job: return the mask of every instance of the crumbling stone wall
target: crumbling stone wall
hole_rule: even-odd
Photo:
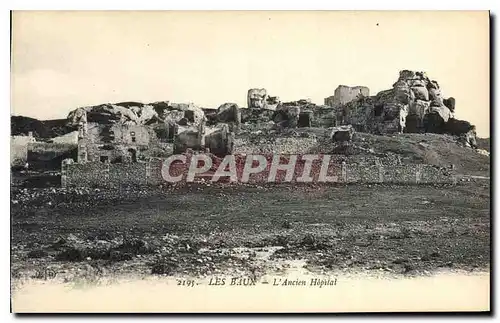
[[[72,131],[72,132],[59,136],[53,138],[48,141],[52,143],[67,144],[71,144],[76,145],[78,141],[78,131]]]
[[[353,164],[346,167],[346,177],[345,181],[350,182],[356,182],[375,183],[384,181],[383,172],[383,165],[365,165]]]
[[[103,124],[91,123],[86,126],[85,132],[79,135],[78,146],[78,162],[96,162],[105,160],[111,163],[130,162],[141,160],[151,157],[155,157],[168,156],[172,151],[172,144],[158,138],[157,134],[161,129],[142,125],[128,124]]]
[[[133,185],[143,186],[148,184],[148,178],[146,172],[149,162],[130,163],[110,164],[105,164],[104,167],[106,167],[108,171],[108,181],[109,185],[114,187],[122,185],[127,186],[135,186]]]
[[[454,173],[451,169],[422,164],[404,165],[384,164],[381,160],[375,159],[369,160],[351,159],[332,155],[327,174],[329,181],[336,183],[392,183],[411,184],[434,183],[455,183],[456,179]],[[114,188],[122,186],[148,186],[169,185],[162,177],[163,158],[152,158],[145,162],[125,164],[106,164],[91,162],[82,164],[65,161],[62,163],[61,182],[63,187],[95,187]],[[267,168],[259,173],[250,175],[248,183],[267,183],[274,154],[267,154]],[[186,175],[192,155],[188,153],[186,163],[179,162],[174,164],[171,169],[171,176]],[[212,155],[213,164],[212,169],[203,174],[197,174],[195,180],[209,180],[223,159]],[[306,162],[298,155],[291,182],[297,182],[303,173]],[[312,162],[310,175],[316,183],[318,180],[322,165],[322,158]],[[238,179],[242,177],[246,156],[242,155],[235,155]],[[276,173],[275,182],[286,182],[286,172],[281,170]],[[279,158],[281,164],[289,163],[291,155],[283,155]],[[219,180],[221,182],[226,182],[230,179],[226,177]],[[186,182],[181,180],[181,184]]]
[[[401,165],[397,167],[382,167],[382,171],[383,181],[388,182],[394,183],[399,182],[413,183],[417,183],[417,172],[421,169],[416,165]]]
[[[64,161],[63,160],[61,172],[61,183],[63,187],[111,187],[109,180],[109,170],[108,165],[104,165],[103,163],[94,162],[82,163],[73,163],[69,164]]]
[[[450,183],[450,181],[454,183],[457,181],[456,176],[452,170],[445,168],[432,165],[427,165],[417,165],[416,175],[419,183]]]
[[[270,138],[266,136],[260,136],[252,138],[234,138],[233,153],[236,154],[270,154],[274,153],[279,154],[306,154],[311,152],[318,144],[318,140],[315,138],[285,137]]]

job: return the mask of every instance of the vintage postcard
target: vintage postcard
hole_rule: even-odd
[[[317,312],[345,313],[396,312],[490,311],[491,212],[490,207],[490,16],[488,11],[13,11],[11,19],[11,304],[12,312],[292,313]]]

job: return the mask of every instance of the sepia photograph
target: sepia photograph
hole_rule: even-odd
[[[490,312],[491,224],[490,67],[490,11],[34,11],[12,10],[11,14],[10,75],[10,277],[11,313],[387,313]]]

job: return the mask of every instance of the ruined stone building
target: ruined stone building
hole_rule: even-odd
[[[345,104],[361,97],[369,97],[369,91],[368,87],[362,86],[357,86],[351,87],[344,85],[339,85],[335,90],[334,95],[326,98],[325,97],[324,104],[331,107],[337,107],[341,105]]]
[[[355,87],[351,88],[343,86],[338,87],[333,97],[325,98],[325,103],[334,109],[336,125],[352,125],[356,131],[378,134],[404,133],[434,133],[449,134],[461,137],[464,145],[475,147],[475,127],[466,121],[455,119],[455,101],[453,97],[445,98],[442,93],[439,84],[434,80],[429,79],[425,72],[419,72],[404,70],[399,72],[399,77],[391,89],[382,91],[373,96],[368,96],[368,90],[359,90],[364,87]],[[359,95],[353,96],[359,91]]]
[[[83,120],[79,128],[78,141],[78,162],[82,163],[87,162],[102,162],[107,163],[136,162],[151,157],[159,157],[169,155],[172,151],[173,143],[173,136],[169,136],[169,126],[147,126],[139,124],[132,124],[110,123],[106,124],[96,123],[88,123]]]
[[[70,124],[78,124],[78,162],[128,163],[144,160],[150,157],[163,157],[175,153],[183,153],[190,149],[196,151],[209,151],[220,156],[232,153],[235,141],[241,145],[243,139],[250,134],[258,133],[264,136],[271,133],[286,133],[285,129],[312,128],[329,128],[349,125],[355,131],[379,134],[410,132],[425,132],[446,133],[464,137],[464,143],[474,146],[475,128],[467,122],[454,119],[455,102],[454,98],[444,98],[437,82],[428,78],[425,73],[404,70],[399,73],[399,78],[392,88],[371,96],[366,86],[338,86],[333,96],[325,98],[325,105],[317,105],[308,100],[283,102],[276,96],[270,96],[267,90],[262,88],[250,89],[247,93],[247,107],[240,107],[234,103],[224,103],[216,109],[203,109],[191,103],[179,104],[164,101],[145,104],[137,102],[126,102],[79,108],[71,112],[68,117]]]

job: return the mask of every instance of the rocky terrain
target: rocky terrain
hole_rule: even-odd
[[[476,131],[475,126],[466,121],[455,119],[455,109],[461,105],[452,97],[445,98],[437,81],[429,78],[425,72],[401,70],[397,80],[390,89],[382,91],[369,97],[369,89],[361,86],[349,87],[342,85],[337,88],[334,96],[326,98],[324,102],[332,105],[316,105],[309,100],[281,101],[279,97],[269,95],[266,89],[249,89],[247,95],[247,107],[241,107],[234,103],[224,103],[216,109],[202,107],[192,103],[176,103],[165,101],[147,103],[137,102],[103,103],[99,105],[76,108],[69,113],[66,119],[42,121],[19,116],[11,118],[11,131],[13,135],[27,135],[31,130],[35,137],[42,138],[58,136],[73,131],[83,122],[104,124],[141,125],[155,128],[159,125],[165,125],[178,135],[176,139],[187,149],[193,136],[200,135],[207,136],[222,127],[237,135],[240,131],[272,130],[279,133],[285,129],[318,127],[325,128],[342,125],[352,125],[356,131],[374,134],[417,133],[428,133],[447,134],[455,137],[462,144],[469,147],[477,148]]]
[[[397,277],[426,274],[441,270],[489,270],[490,219],[489,156],[458,144],[452,136],[429,134],[376,135],[355,133],[352,141],[353,153],[368,155],[392,155],[415,162],[433,163],[444,166],[453,164],[457,173],[462,175],[457,185],[284,185],[262,185],[207,183],[149,188],[132,187],[113,190],[86,188],[63,189],[59,187],[57,172],[40,174],[13,171],[11,196],[12,246],[12,273],[15,286],[31,280],[53,280],[73,284],[96,283],[122,276],[186,276],[207,277],[221,273],[243,275],[283,274],[290,270],[303,270],[320,273],[345,272],[366,272],[390,274]]]
[[[151,187],[122,187],[116,190],[89,188],[60,188],[60,171],[13,170],[11,178],[11,256],[13,284],[15,288],[30,280],[55,280],[68,283],[99,283],[106,278],[124,276],[207,276],[221,274],[247,275],[258,278],[267,273],[283,274],[292,269],[321,273],[342,272],[378,272],[399,276],[429,274],[442,269],[474,271],[490,270],[490,139],[477,139],[474,126],[454,118],[455,99],[442,96],[438,83],[421,72],[402,71],[392,89],[370,96],[367,88],[359,87],[361,95],[351,99],[332,97],[326,99],[336,106],[317,105],[307,100],[283,102],[263,89],[248,90],[246,108],[226,102],[217,109],[206,109],[193,104],[172,103],[167,101],[149,103],[125,102],[76,108],[63,120],[41,121],[23,117],[11,117],[12,135],[26,135],[31,131],[36,139],[45,140],[74,131],[83,122],[151,127],[164,126],[175,130],[174,153],[181,153],[188,149],[206,149],[223,154],[230,152],[231,140],[274,142],[279,138],[317,137],[329,134],[317,148],[323,153],[369,157],[388,157],[414,164],[424,163],[453,169],[460,179],[456,185],[400,185],[378,184],[326,185],[192,183],[188,185]],[[348,96],[354,96],[354,90],[347,89]]]

